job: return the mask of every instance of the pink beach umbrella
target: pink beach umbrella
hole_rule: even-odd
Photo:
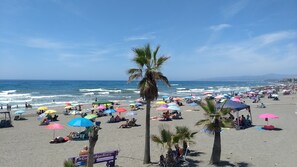
[[[268,124],[268,119],[272,119],[279,118],[279,117],[273,114],[267,113],[263,114],[260,114],[259,117],[260,118],[266,119],[264,120],[267,121],[267,126]]]
[[[170,110],[166,107],[159,107],[155,110],[160,111],[165,111]]]
[[[50,124],[46,126],[46,129],[50,129],[53,130],[53,140],[55,137],[55,130],[58,129],[63,129],[64,128],[63,125],[56,123],[52,123],[54,124]]]
[[[107,108],[103,105],[101,105],[96,108],[100,110],[106,109]]]
[[[238,98],[232,97],[231,100],[235,102],[240,102],[242,101]]]

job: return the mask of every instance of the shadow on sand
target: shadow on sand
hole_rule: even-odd
[[[230,161],[221,161],[217,164],[214,164],[214,166],[219,167],[248,167],[251,166],[247,163],[245,162],[239,162],[234,164],[229,162]]]

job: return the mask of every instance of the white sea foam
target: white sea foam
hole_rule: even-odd
[[[175,88],[178,90],[185,90],[187,88]]]
[[[99,95],[103,95],[110,94],[108,91],[106,92],[98,92]]]
[[[8,90],[6,91],[1,91],[5,94],[9,94],[14,93],[17,91],[15,90]]]
[[[106,89],[98,88],[96,89],[79,89],[80,92],[106,92],[121,93],[122,91],[123,90],[115,89]]]
[[[54,95],[50,96],[33,96],[30,98],[35,99],[49,98],[53,98],[58,96],[52,96]]]
[[[91,96],[95,94],[92,92],[88,93],[83,93],[83,96]]]
[[[139,91],[134,91],[134,93],[139,94],[141,92]]]
[[[180,84],[171,84],[171,86],[178,86]]]

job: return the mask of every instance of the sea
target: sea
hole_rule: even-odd
[[[0,80],[0,104],[5,108],[7,104],[11,105],[13,109],[20,108],[24,108],[26,102],[34,107],[45,106],[63,106],[66,102],[75,103],[92,103],[97,97],[97,100],[108,100],[133,101],[140,97],[137,87],[138,82],[137,81],[129,83],[126,81],[92,81],[70,80]],[[260,81],[170,81],[171,87],[165,86],[162,82],[158,83],[159,96],[160,100],[164,96],[184,97],[192,95],[193,96],[203,96],[203,92],[210,91],[217,94],[236,93],[249,91],[251,88],[259,86],[269,85],[269,83]]]

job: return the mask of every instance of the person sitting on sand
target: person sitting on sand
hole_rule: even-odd
[[[67,140],[63,137],[59,136],[54,139],[49,142],[52,143],[63,143],[67,141],[69,140]]]
[[[128,119],[125,121],[127,122],[119,126],[121,127],[118,128],[129,128],[130,127],[129,124],[129,119]]]
[[[49,125],[50,122],[46,117],[41,121],[40,125]]]
[[[169,120],[170,118],[170,114],[168,109],[167,111],[163,113],[163,116],[164,120]]]
[[[84,146],[82,150],[80,150],[79,155],[80,156],[84,155],[88,155],[88,151],[89,152],[88,146]]]
[[[114,123],[115,121],[115,119],[113,115],[112,115],[109,121],[109,123]]]
[[[137,119],[133,118],[128,122],[128,125],[132,127],[135,126],[141,126],[137,124],[136,123]]]
[[[115,120],[115,122],[120,122],[122,120],[119,115],[116,115]]]

